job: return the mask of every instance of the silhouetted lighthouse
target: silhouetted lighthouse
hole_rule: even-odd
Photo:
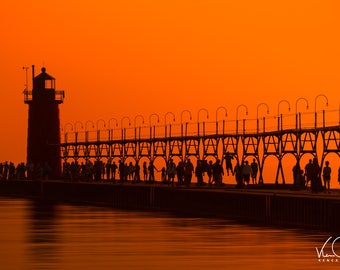
[[[40,70],[43,72],[35,77],[34,72],[34,66],[32,66],[33,87],[32,91],[24,90],[24,102],[29,105],[28,116],[27,158],[27,164],[33,163],[36,173],[40,173],[42,167],[43,169],[49,173],[49,177],[56,178],[61,175],[60,142],[60,131],[59,104],[63,103],[64,95],[64,91],[55,91],[55,78],[46,73],[46,69],[44,67]]]

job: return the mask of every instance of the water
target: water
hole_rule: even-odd
[[[47,206],[24,199],[0,198],[0,266],[2,270],[15,269],[128,269],[198,269],[325,269],[331,267],[340,267],[340,262],[319,262],[315,248],[320,248],[330,235],[317,232],[251,226],[220,219],[215,219],[180,217],[164,213],[125,211],[102,207],[58,204]]]

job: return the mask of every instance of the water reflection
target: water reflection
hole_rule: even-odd
[[[60,232],[58,231],[57,220],[57,206],[44,200],[34,200],[30,202],[30,207],[28,208],[27,225],[27,247],[29,256],[33,269],[57,269],[56,267],[58,263],[58,245]]]
[[[0,254],[15,239],[16,260],[11,261],[12,268],[3,269],[153,269],[250,269],[317,269],[328,268],[332,266],[339,268],[340,264],[321,264],[317,262],[315,247],[321,247],[323,242],[328,238],[324,233],[296,230],[287,230],[276,228],[250,226],[221,219],[210,219],[187,217],[179,217],[163,213],[123,211],[100,207],[68,205],[55,205],[37,201],[31,202],[27,201],[5,200],[0,198],[0,220],[6,220],[7,225],[20,223],[22,226],[13,226],[6,237],[0,236],[1,243]]]

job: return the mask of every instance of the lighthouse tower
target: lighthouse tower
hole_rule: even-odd
[[[34,66],[32,66],[33,87],[32,91],[24,90],[24,103],[29,105],[28,114],[28,126],[27,149],[27,164],[33,164],[35,173],[45,172],[49,178],[56,178],[61,175],[60,142],[60,129],[59,108],[59,104],[63,103],[64,95],[64,91],[55,91],[55,78],[46,73],[46,68],[42,67],[40,75],[34,76]]]

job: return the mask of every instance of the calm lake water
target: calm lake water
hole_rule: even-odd
[[[315,247],[320,249],[329,236],[325,233],[244,225],[221,219],[179,217],[165,213],[125,211],[102,207],[58,204],[47,206],[25,199],[16,199],[0,197],[0,269],[83,269],[184,269],[318,269],[339,268],[340,262],[319,262]]]

